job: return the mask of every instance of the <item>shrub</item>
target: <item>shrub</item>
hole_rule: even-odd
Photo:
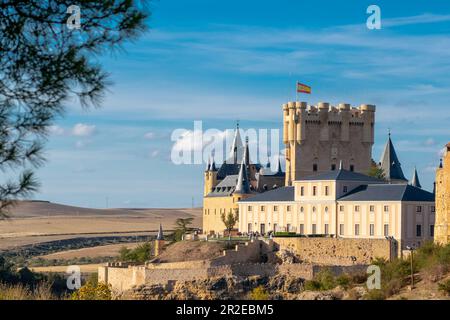
[[[125,247],[122,247],[119,252],[120,260],[123,261],[133,262],[144,263],[144,262],[149,260],[152,256],[153,250],[153,244],[150,242],[146,242],[142,244],[141,244],[134,249],[129,249]]]
[[[364,299],[369,300],[385,300],[386,298],[386,296],[383,290],[373,289],[374,290],[369,290],[367,294],[364,295]]]
[[[346,289],[349,288],[350,284],[352,283],[352,279],[349,275],[345,274],[342,274],[336,278],[336,284]]]
[[[438,284],[438,288],[441,292],[442,291],[448,295],[450,295],[450,279],[449,279],[444,282]]]
[[[76,291],[72,293],[71,299],[74,300],[112,300],[112,295],[111,291],[110,286],[102,282],[95,284],[89,281]]]
[[[33,290],[29,288],[31,287],[21,284],[6,284],[0,283],[0,300],[53,300],[57,299],[52,292],[52,284],[47,282],[40,282]]]
[[[253,300],[267,300],[269,299],[269,295],[263,286],[258,286],[251,291],[250,295],[250,299]]]
[[[337,282],[331,270],[327,269],[323,269],[316,275],[315,275],[314,279],[309,281],[306,281],[305,286],[305,290],[315,291],[330,290],[336,287],[337,286]]]

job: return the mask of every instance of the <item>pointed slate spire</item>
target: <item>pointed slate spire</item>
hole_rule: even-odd
[[[211,158],[210,171],[217,171],[216,164],[215,166],[214,154],[214,150],[211,154]]]
[[[283,173],[281,165],[281,153],[278,157],[278,159],[276,173],[279,174]]]
[[[240,168],[238,179],[234,193],[241,194],[243,194],[250,193],[250,189],[248,179],[247,172],[244,159],[243,158]]]
[[[339,165],[339,170],[343,170],[343,160],[340,160]]]
[[[383,154],[380,163],[380,165],[384,172],[385,176],[388,181],[396,180],[407,181],[402,171],[400,162],[396,154],[395,149],[392,142],[390,131],[389,133],[388,140],[385,146]]]
[[[415,187],[422,188],[419,180],[418,175],[416,168],[415,166],[414,170],[413,179],[412,177],[411,185]]]
[[[436,182],[433,182],[433,194],[436,194]]]
[[[235,164],[237,164],[242,155],[242,148],[243,150],[242,140],[240,134],[239,126],[239,122],[237,122],[236,127],[235,134],[231,148],[230,153],[231,162]]]
[[[249,141],[248,139],[248,135],[245,139],[245,143],[244,156],[244,162],[246,166],[249,166],[250,164],[250,158],[248,142]]]
[[[210,157],[208,157],[207,165],[205,171],[209,171],[210,169]]]
[[[164,240],[164,237],[163,232],[162,225],[160,224],[158,233],[156,239],[157,240]]]
[[[267,155],[268,159],[266,164],[266,168],[269,169],[270,169],[271,165],[270,160],[270,153],[268,150]]]

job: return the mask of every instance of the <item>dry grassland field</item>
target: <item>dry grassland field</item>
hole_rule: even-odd
[[[96,209],[82,208],[41,201],[22,201],[10,211],[8,219],[0,220],[0,251],[6,251],[14,250],[26,245],[35,245],[50,241],[80,238],[80,237],[91,238],[110,236],[132,236],[155,235],[161,222],[165,231],[173,230],[176,219],[181,218],[194,218],[192,227],[200,227],[201,221],[201,209]],[[45,259],[67,259],[83,257],[115,256],[124,244],[112,244],[53,253],[44,256]],[[126,247],[131,248],[135,247],[137,243],[126,243]]]

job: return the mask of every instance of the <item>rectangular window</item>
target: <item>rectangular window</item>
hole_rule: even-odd
[[[325,186],[325,196],[328,196],[329,194],[329,187],[327,186]]]
[[[384,207],[384,212],[389,212],[389,207],[390,206],[386,205]]]
[[[304,224],[300,224],[299,228],[299,232],[302,236],[304,233]]]
[[[252,232],[252,223],[248,223],[248,232]]]
[[[421,237],[422,235],[422,225],[416,225],[416,237]]]
[[[346,193],[347,193],[348,189],[347,186],[343,186],[343,192]]]
[[[354,165],[350,165],[350,171],[353,172],[354,170]]]
[[[291,226],[292,225],[288,224],[286,226],[286,231],[289,232],[291,231]]]
[[[318,168],[317,164],[313,164],[313,170],[315,173],[318,169]]]
[[[304,196],[304,189],[303,185],[300,189],[300,195],[303,196]]]
[[[341,212],[344,212],[344,207],[342,204],[339,208],[340,213]]]
[[[265,233],[265,224],[261,224],[260,227],[260,231],[261,235],[264,235]]]
[[[248,206],[248,211],[252,211],[252,206]]]
[[[332,164],[331,166],[331,170],[334,171],[336,170],[336,164]]]
[[[369,210],[371,211],[369,212],[374,212],[375,210],[375,206],[374,205],[370,205]]]
[[[277,225],[275,222],[273,225],[273,231],[275,232],[279,231],[277,229]]]
[[[430,235],[430,237],[434,237],[434,225],[430,225],[430,231],[429,229]]]
[[[344,224],[340,224],[339,227],[339,233],[340,235],[344,235],[344,230],[345,232],[344,228]]]
[[[265,210],[265,206],[261,206],[260,209],[263,213]]]
[[[435,206],[431,206],[431,212],[434,213],[435,211]]]
[[[419,212],[417,213],[422,212],[422,206],[417,206],[416,208],[416,212]]]
[[[312,234],[315,235],[317,231],[316,224],[312,224]]]
[[[360,229],[359,231],[360,228],[360,225],[359,224],[355,224],[355,231],[354,229],[355,233],[355,236],[359,236]]]
[[[360,206],[358,205],[354,207],[355,211],[355,212],[359,212],[360,210]]]
[[[375,232],[374,228],[374,224],[370,224],[370,228],[369,226],[370,232],[370,236],[374,236],[374,230]]]
[[[389,236],[389,226],[390,225],[386,224],[384,226],[384,236],[387,237]]]
[[[313,186],[313,193],[312,191],[313,194],[311,195],[316,196],[317,188],[316,186]]]
[[[288,213],[289,212],[291,211],[291,207],[289,204],[286,209]]]
[[[326,224],[324,226],[324,234],[328,235],[329,233],[329,226],[330,225]]]
[[[278,206],[274,206],[273,209],[273,211],[278,211]]]

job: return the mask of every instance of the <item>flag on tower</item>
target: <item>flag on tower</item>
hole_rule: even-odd
[[[297,82],[297,93],[302,92],[300,93],[304,93],[311,94],[311,87],[307,85]]]

